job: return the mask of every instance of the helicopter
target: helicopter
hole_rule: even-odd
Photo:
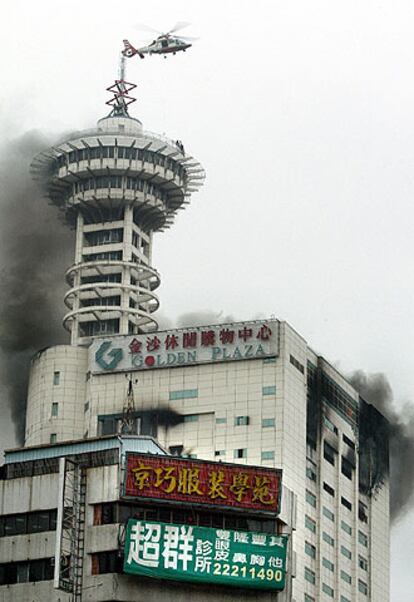
[[[178,22],[172,29],[165,33],[160,32],[147,26],[142,25],[138,28],[148,31],[151,31],[160,34],[152,42],[146,46],[135,48],[127,39],[123,40],[124,46],[122,53],[124,56],[129,58],[136,55],[143,59],[147,55],[157,54],[162,56],[163,54],[165,59],[167,54],[175,54],[180,51],[184,52],[193,45],[188,41],[192,41],[198,38],[173,36],[172,34],[181,29],[188,26],[190,23],[182,22]]]

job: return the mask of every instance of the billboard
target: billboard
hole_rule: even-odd
[[[280,590],[285,588],[287,536],[282,536],[260,533],[217,529],[187,525],[182,525],[132,519],[128,521],[125,541],[124,572],[132,574],[165,579],[227,585],[242,588],[253,588],[267,590]]]
[[[213,326],[197,327],[164,331],[148,334],[118,336],[94,339],[89,349],[89,370],[95,374],[120,371],[143,370],[158,368],[165,368],[204,363],[222,362],[269,357],[278,355],[278,320],[221,324]]]
[[[280,509],[281,485],[282,471],[279,469],[184,459],[170,456],[151,456],[147,454],[128,453],[126,460],[126,471],[123,492],[125,497],[174,502],[213,507],[226,507],[231,509],[248,510],[277,514]]]

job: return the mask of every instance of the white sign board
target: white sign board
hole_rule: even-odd
[[[278,355],[279,322],[275,320],[265,321],[243,322],[163,331],[142,335],[126,335],[95,339],[89,348],[89,368],[92,373],[100,373],[120,371],[143,370],[159,368],[167,368],[194,364],[223,362],[239,360],[256,359]]]

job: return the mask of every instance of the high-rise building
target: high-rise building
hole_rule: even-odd
[[[71,344],[46,348],[33,357],[28,395],[25,449],[6,454],[6,470],[0,484],[0,536],[21,538],[26,556],[13,556],[16,578],[8,588],[18,587],[19,570],[28,582],[38,559],[43,582],[50,578],[51,545],[42,540],[43,552],[30,548],[28,524],[43,513],[50,532],[57,505],[57,457],[65,457],[89,470],[83,494],[81,475],[78,481],[79,496],[67,508],[82,507],[86,531],[75,536],[81,542],[85,600],[135,600],[141,586],[147,599],[231,600],[244,598],[244,590],[224,586],[217,589],[161,587],[119,574],[115,559],[119,551],[122,522],[131,517],[131,507],[126,513],[119,479],[124,470],[123,452],[161,453],[190,460],[241,465],[238,480],[244,478],[240,499],[255,486],[248,478],[247,465],[282,470],[282,507],[277,519],[261,514],[255,523],[246,510],[246,531],[265,530],[288,536],[286,587],[279,593],[258,594],[258,599],[292,602],[389,602],[389,491],[387,422],[326,359],[315,353],[289,324],[275,319],[158,331],[152,314],[158,303],[153,292],[160,279],[151,266],[152,232],[164,227],[205,174],[197,162],[186,155],[180,142],[174,143],[143,132],[141,124],[126,113],[127,84],[117,82],[114,109],[94,130],[76,136],[38,157],[35,172],[44,178],[52,201],[61,205],[67,220],[76,226],[75,264],[67,273],[71,287],[66,298],[70,310],[63,323],[71,330]],[[222,529],[242,528],[240,520],[227,512],[205,516],[193,502],[193,521]],[[8,552],[0,553],[0,575],[7,574]],[[167,523],[180,520],[161,511],[154,517]],[[22,495],[14,513],[12,501],[19,491],[30,492]],[[12,600],[5,587],[0,586],[0,600]],[[43,584],[38,599],[52,592]],[[8,550],[17,545],[15,539],[3,548]],[[145,479],[140,481],[142,491],[149,487]],[[47,499],[43,493],[47,485],[52,493]]]

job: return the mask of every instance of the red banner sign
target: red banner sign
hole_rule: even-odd
[[[153,456],[129,453],[127,457],[127,470],[124,494],[129,497],[214,506],[278,513],[280,506],[281,482],[281,470],[275,469],[191,460],[165,456]]]

